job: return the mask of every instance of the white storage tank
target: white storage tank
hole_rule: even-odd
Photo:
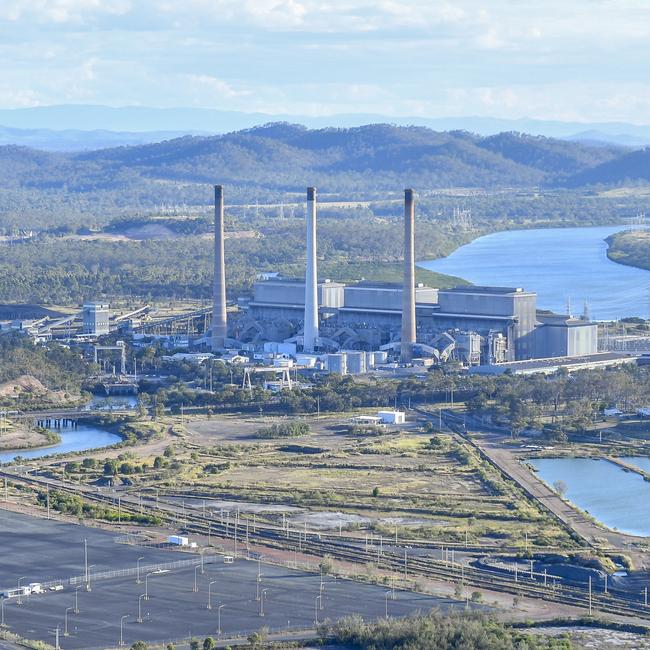
[[[349,374],[364,374],[366,371],[366,353],[363,351],[347,351],[347,370]]]
[[[337,373],[343,375],[347,374],[347,354],[344,352],[327,354],[327,368],[328,372]]]
[[[313,368],[316,366],[318,359],[318,355],[304,354],[298,353],[296,356],[296,362],[299,366],[303,366],[309,368]]]
[[[374,365],[376,366],[386,364],[388,360],[388,351],[373,351],[374,359]]]

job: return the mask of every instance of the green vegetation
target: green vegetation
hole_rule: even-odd
[[[57,490],[49,490],[49,496],[50,508],[59,512],[85,518],[114,522],[130,522],[144,524],[158,525],[162,522],[155,515],[127,513],[121,513],[116,509],[104,506],[87,503],[79,496],[70,494]],[[38,491],[37,500],[41,506],[46,507],[48,498],[46,491]]]
[[[467,407],[470,412],[483,416],[488,415],[495,423],[507,426],[516,434],[527,428],[540,429],[549,440],[566,441],[567,434],[584,432],[594,429],[594,416],[608,406],[616,405],[625,412],[646,405],[650,396],[650,372],[647,367],[626,366],[601,370],[588,370],[569,374],[559,373],[548,377],[543,375],[521,376],[504,376],[473,381],[474,393],[467,401]]]
[[[650,269],[650,233],[642,230],[632,230],[613,234],[607,238],[608,248],[608,257],[614,262],[646,269]]]
[[[270,427],[261,428],[256,432],[255,437],[262,439],[272,439],[288,437],[298,437],[310,433],[310,426],[305,422],[293,421],[291,422],[271,425]]]
[[[333,637],[334,641],[347,647],[371,650],[389,649],[396,650],[494,650],[569,650],[573,647],[569,639],[563,638],[557,639],[533,635],[509,628],[493,619],[476,614],[468,613],[446,616],[433,612],[425,616],[400,619],[381,619],[376,622],[367,623],[357,616],[347,617],[331,625],[320,626],[320,633],[323,638]]]
[[[47,346],[35,346],[29,338],[16,333],[0,336],[0,384],[13,381],[25,376],[32,377],[42,384],[42,389],[37,386],[27,390],[17,390],[13,397],[0,397],[0,403],[18,404],[23,408],[35,407],[44,400],[43,391],[62,391],[65,395],[79,394],[83,383],[90,374],[92,366],[84,361],[80,353],[58,344],[51,344]]]
[[[185,137],[154,144],[69,154],[37,151],[10,145],[0,148],[0,173],[4,181],[0,200],[0,227],[41,228],[45,222],[63,228],[92,226],[107,219],[107,215],[122,216],[153,209],[160,205],[206,206],[211,201],[211,182],[227,184],[229,200],[236,203],[275,202],[289,198],[303,179],[310,179],[324,193],[338,192],[341,200],[355,200],[360,195],[413,185],[418,188],[481,187],[501,188],[551,186],[569,182],[578,174],[620,157],[624,150],[613,147],[598,147],[514,133],[482,137],[465,132],[437,132],[421,127],[399,127],[383,124],[347,129],[308,130],[298,125],[273,124],[215,137]],[[643,165],[628,177],[643,175]]]

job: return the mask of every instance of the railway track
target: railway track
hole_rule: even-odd
[[[383,553],[379,548],[367,549],[363,541],[318,534],[268,525],[251,525],[250,519],[224,522],[166,501],[136,498],[127,494],[120,497],[120,506],[123,512],[138,513],[146,509],[147,513],[156,515],[167,524],[183,527],[187,532],[230,539],[243,545],[247,542],[283,550],[295,551],[320,557],[328,555],[337,560],[358,564],[372,563],[383,569],[408,578],[422,577],[460,584],[465,588],[481,589],[510,594],[517,597],[527,597],[609,614],[645,619],[650,619],[650,609],[642,601],[642,594],[608,593],[589,593],[589,589],[573,584],[543,584],[538,580],[520,574],[515,578],[476,567],[434,559],[409,556],[409,545],[399,549],[387,545]],[[35,476],[23,476],[0,470],[0,477],[42,488],[56,489],[82,496],[88,500],[116,506],[116,496]]]

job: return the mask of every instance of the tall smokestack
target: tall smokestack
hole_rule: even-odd
[[[317,255],[316,232],[316,189],[310,186],[307,190],[307,239],[305,289],[304,339],[303,348],[305,352],[314,352],[318,337],[318,307],[317,284]]]
[[[411,362],[413,353],[412,347],[416,340],[415,295],[415,271],[414,248],[414,191],[406,188],[405,192],[404,219],[404,270],[402,316],[401,347],[401,353],[400,357],[402,362]]]
[[[224,234],[224,209],[223,186],[216,184],[214,188],[215,194],[214,259],[213,313],[211,346],[213,351],[224,350],[227,333],[226,296],[225,279]]]

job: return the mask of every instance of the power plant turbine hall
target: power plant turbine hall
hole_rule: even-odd
[[[224,234],[224,207],[223,186],[216,184],[214,188],[215,194],[214,259],[213,315],[212,330],[212,351],[224,350],[227,334],[226,290],[225,277]]]
[[[415,271],[414,248],[414,209],[415,205],[414,193],[413,189],[405,189],[404,219],[404,270],[402,316],[401,339],[401,361],[406,363],[412,361],[413,351],[413,345],[416,341],[415,294]]]
[[[314,352],[316,347],[319,333],[318,313],[317,264],[316,219],[316,188],[310,186],[307,190],[307,241],[305,287],[304,337],[303,348],[305,352]]]

